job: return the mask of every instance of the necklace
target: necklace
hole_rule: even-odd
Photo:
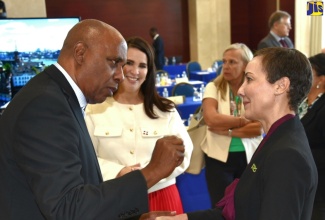
[[[234,96],[233,92],[230,90],[229,94],[230,98],[230,111],[231,115],[234,115],[236,117],[240,117],[241,115],[241,107],[242,101],[241,97],[237,95],[238,96]]]

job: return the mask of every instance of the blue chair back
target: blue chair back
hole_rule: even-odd
[[[187,62],[186,69],[187,76],[189,79],[190,72],[193,71],[201,71],[202,69],[200,64],[196,61],[192,61],[188,63]]]
[[[184,82],[180,83],[179,83],[174,86],[172,90],[172,96],[179,96],[183,95],[184,96],[189,97],[193,96],[194,90],[193,84],[192,86],[191,84]]]

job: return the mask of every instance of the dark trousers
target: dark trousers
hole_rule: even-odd
[[[243,172],[247,165],[246,154],[245,152],[229,152],[228,158],[226,163],[220,161],[209,157],[205,154],[206,175],[206,179],[211,201],[212,208],[214,208],[217,202],[224,196],[224,192],[227,186],[236,178],[240,178]]]

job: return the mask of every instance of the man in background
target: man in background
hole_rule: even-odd
[[[157,28],[153,27],[151,27],[149,33],[153,40],[153,45],[152,43],[155,53],[155,61],[156,69],[159,70],[163,69],[163,68],[165,61],[164,44],[162,37],[159,34]]]
[[[270,47],[279,47],[294,48],[294,46],[291,40],[288,36],[291,29],[291,18],[290,14],[284,11],[282,11],[278,10],[271,14],[271,15],[268,22],[270,30],[269,34],[260,41],[258,45],[257,49],[260,49]]]

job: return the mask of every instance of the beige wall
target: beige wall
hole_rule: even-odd
[[[230,0],[189,0],[189,21],[190,43],[190,57],[191,61],[198,61],[201,65],[204,70],[211,66],[212,62],[217,59],[222,59],[222,54],[226,47],[230,45]]]
[[[45,0],[3,0],[6,6],[7,17],[46,17],[46,11]]]

